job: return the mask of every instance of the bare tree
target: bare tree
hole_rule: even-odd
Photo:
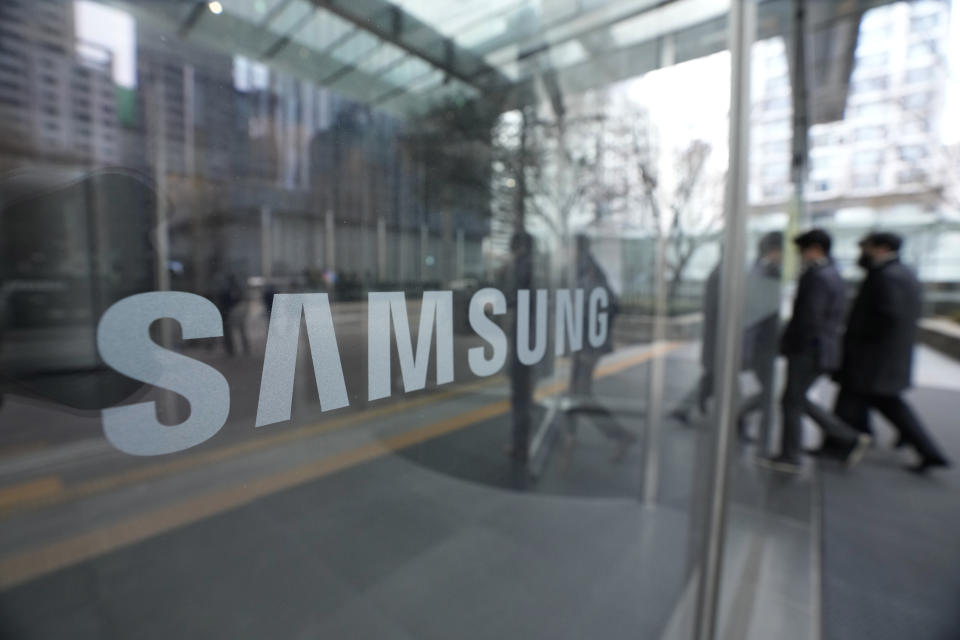
[[[706,161],[711,151],[709,143],[696,139],[676,155],[675,170],[678,179],[665,208],[660,204],[663,198],[657,172],[649,146],[642,141],[642,132],[635,130],[636,168],[646,205],[651,213],[654,231],[660,239],[665,236],[666,250],[664,261],[667,278],[667,296],[670,301],[675,299],[684,280],[692,258],[701,247],[713,239],[722,220],[722,209],[715,189],[722,184],[722,179],[710,179],[705,170]]]

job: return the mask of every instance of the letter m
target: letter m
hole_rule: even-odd
[[[391,319],[396,336],[397,350],[405,392],[423,389],[426,383],[430,347],[434,326],[436,326],[437,385],[452,382],[454,378],[453,343],[452,291],[428,291],[423,294],[415,354],[411,338],[404,292],[368,293],[368,399],[373,400],[391,396],[390,324]]]

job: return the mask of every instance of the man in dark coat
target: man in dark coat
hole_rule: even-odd
[[[771,459],[762,459],[763,464],[780,471],[799,472],[802,437],[802,416],[805,412],[823,429],[829,441],[834,443],[848,464],[855,464],[871,441],[868,435],[859,433],[808,399],[807,392],[822,374],[835,371],[841,363],[840,344],[845,302],[845,286],[830,256],[832,239],[823,229],[813,229],[795,237],[794,242],[800,251],[805,268],[799,280],[791,318],[781,339],[781,352],[787,359],[787,380],[782,399],[783,427],[780,455]]]
[[[902,442],[914,447],[920,456],[920,462],[909,469],[921,473],[932,467],[949,466],[947,460],[901,395],[911,384],[913,352],[921,310],[921,288],[913,272],[898,260],[902,239],[894,233],[876,232],[861,240],[860,266],[867,269],[867,275],[860,287],[849,317],[844,342],[844,356],[842,366],[836,377],[841,389],[834,412],[847,423],[865,433],[870,433],[869,410],[874,408],[887,418],[899,432]]]

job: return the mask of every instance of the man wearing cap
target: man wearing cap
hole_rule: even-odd
[[[861,254],[858,264],[868,272],[860,287],[849,316],[843,344],[844,352],[842,365],[836,377],[841,389],[834,412],[847,423],[865,433],[870,433],[869,410],[874,407],[898,430],[902,442],[915,448],[921,460],[909,469],[920,474],[931,468],[949,466],[947,460],[901,395],[911,385],[913,347],[916,340],[917,324],[921,314],[922,296],[921,288],[913,271],[900,262],[899,255],[902,239],[894,233],[878,232],[870,234],[861,241]],[[827,441],[824,448],[830,449],[835,443]]]
[[[771,459],[761,459],[761,463],[778,471],[799,472],[802,437],[802,416],[805,412],[823,429],[833,449],[850,465],[857,462],[871,441],[869,435],[859,433],[808,399],[807,392],[820,375],[837,370],[841,361],[840,348],[843,316],[845,308],[845,285],[830,257],[832,239],[823,229],[813,229],[793,238],[803,261],[803,272],[799,280],[791,318],[781,339],[781,353],[787,358],[788,368],[786,386],[782,398],[783,428],[780,455]]]

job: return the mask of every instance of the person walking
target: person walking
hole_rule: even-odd
[[[607,329],[605,343],[595,347],[586,339],[582,349],[572,354],[571,376],[568,395],[573,404],[565,410],[567,419],[564,448],[568,457],[576,441],[577,423],[580,416],[586,417],[606,438],[617,445],[613,460],[622,461],[637,438],[633,432],[625,428],[616,418],[613,412],[595,397],[593,389],[595,369],[602,356],[613,352],[613,324],[618,311],[617,297],[609,284],[607,276],[591,251],[589,237],[582,235],[576,237],[577,257],[577,287],[583,290],[588,297],[595,288],[603,288],[607,294]],[[589,327],[589,313],[585,305],[582,320],[584,327]]]
[[[766,446],[772,420],[774,369],[778,348],[779,326],[780,278],[783,237],[782,232],[770,232],[761,237],[757,249],[757,258],[746,275],[746,292],[742,357],[742,369],[752,371],[760,386],[759,392],[742,399],[738,416],[738,435],[745,443],[755,440],[748,432],[747,415],[760,411],[759,439],[762,447]],[[704,290],[704,322],[700,356],[702,372],[696,386],[687,393],[669,415],[681,424],[689,425],[695,407],[706,415],[708,401],[713,396],[714,380],[714,364],[719,311],[719,279],[720,263],[709,274]]]
[[[701,373],[694,387],[686,393],[669,415],[674,420],[688,427],[691,423],[691,415],[697,408],[704,416],[707,412],[707,403],[713,394],[714,384],[715,357],[719,309],[719,280],[721,260],[711,271],[705,281],[703,295],[703,324],[700,353]]]
[[[759,384],[759,391],[743,400],[740,407],[738,431],[744,440],[753,440],[747,431],[746,416],[754,412],[761,413],[758,432],[759,452],[763,454],[768,446],[773,420],[774,375],[779,336],[779,315],[781,288],[781,273],[783,234],[777,230],[763,235],[758,244],[757,258],[747,275],[747,286],[744,315],[743,368],[752,372]]]
[[[808,391],[822,374],[835,371],[839,367],[842,324],[845,307],[845,286],[830,256],[832,238],[823,229],[812,229],[793,238],[804,264],[795,297],[792,316],[781,338],[780,352],[787,358],[787,379],[781,402],[783,419],[780,454],[772,458],[761,458],[760,463],[776,470],[795,473],[801,470],[802,418],[804,412],[817,423],[848,465],[855,464],[872,441],[869,435],[858,432],[807,398]]]
[[[921,474],[931,468],[949,466],[949,462],[928,433],[911,407],[902,397],[902,393],[911,386],[913,352],[922,305],[921,287],[913,271],[901,263],[898,255],[903,241],[897,234],[886,232],[876,232],[868,235],[860,242],[861,252],[858,264],[868,272],[861,284],[851,310],[843,343],[844,353],[842,365],[836,377],[841,389],[834,408],[835,414],[856,429],[872,435],[869,420],[869,409],[876,409],[896,428],[903,443],[914,447],[921,460],[908,469]],[[829,440],[824,447],[829,450],[837,445]]]

